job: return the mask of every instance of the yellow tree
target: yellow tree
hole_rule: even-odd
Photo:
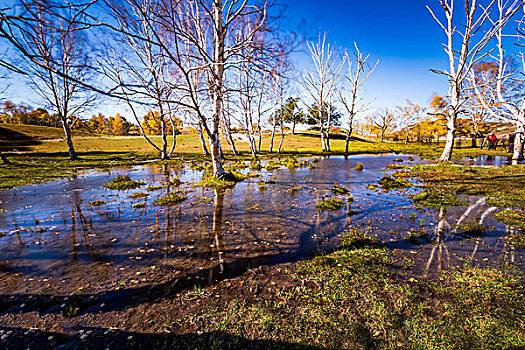
[[[129,123],[119,114],[117,113],[114,118],[113,116],[112,119],[112,134],[115,135],[127,135],[129,127]]]

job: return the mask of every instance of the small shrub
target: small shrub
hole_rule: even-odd
[[[354,170],[358,171],[362,171],[364,168],[362,162],[359,162],[355,165]]]

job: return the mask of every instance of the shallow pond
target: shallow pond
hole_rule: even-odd
[[[461,158],[458,163],[466,165],[475,166],[501,166],[508,165],[512,164],[512,156],[508,156],[480,155],[481,156],[465,157]],[[519,163],[524,164],[525,160],[523,160]]]
[[[215,190],[194,186],[202,178],[202,171],[167,166],[149,165],[105,171],[91,171],[77,177],[0,192],[0,267],[2,271],[0,291],[4,293],[34,293],[41,288],[60,288],[63,293],[81,290],[94,292],[132,285],[139,287],[152,281],[145,277],[152,271],[164,271],[167,280],[188,285],[213,283],[221,279],[234,276],[261,265],[297,261],[318,252],[336,248],[343,232],[352,226],[365,230],[387,244],[395,258],[417,263],[413,275],[434,274],[446,267],[463,263],[468,260],[478,264],[501,267],[510,264],[523,270],[523,252],[507,245],[503,237],[516,231],[491,218],[492,208],[481,198],[465,197],[467,205],[436,211],[415,208],[408,195],[419,190],[415,187],[402,191],[385,191],[370,185],[375,184],[390,171],[384,169],[389,164],[415,164],[419,159],[400,155],[367,155],[311,159],[313,166],[293,169],[260,170],[260,177],[248,179],[227,190]],[[121,191],[104,189],[104,185],[122,173],[147,184],[138,189]],[[171,207],[155,206],[152,201],[174,190],[184,191],[188,200]],[[330,197],[336,197],[346,202],[344,208],[334,211],[318,211],[315,203]],[[146,199],[131,199],[133,193],[146,192],[146,186],[164,186],[150,192]],[[331,190],[335,183],[350,189],[349,195],[335,195]],[[482,227],[483,234],[478,237],[468,230],[474,224]],[[166,186],[175,177],[184,182],[178,187]],[[361,171],[353,169],[359,161],[365,168]],[[99,206],[89,206],[96,200],[106,202]],[[132,208],[138,202],[145,202],[144,208]]]

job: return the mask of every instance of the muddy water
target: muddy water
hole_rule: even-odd
[[[282,169],[259,172],[261,176],[238,183],[232,190],[207,189],[193,186],[202,178],[202,172],[189,169],[175,169],[168,166],[144,166],[106,171],[92,171],[78,177],[0,192],[0,234],[0,266],[3,282],[10,276],[18,276],[17,283],[3,283],[0,287],[2,293],[35,293],[34,289],[60,287],[64,294],[84,289],[93,292],[118,288],[120,284],[140,286],[150,281],[141,278],[148,271],[164,268],[176,282],[183,280],[189,285],[213,283],[218,280],[234,276],[261,265],[294,261],[305,258],[316,252],[335,248],[342,233],[350,226],[357,226],[387,244],[395,257],[416,262],[415,275],[434,274],[449,266],[471,261],[477,264],[501,266],[523,266],[523,252],[508,246],[502,236],[516,232],[491,218],[492,208],[481,198],[465,198],[469,205],[439,211],[416,210],[407,195],[418,190],[384,192],[370,187],[385,175],[384,167],[402,158],[402,164],[413,164],[419,160],[407,156],[382,155],[323,158],[313,162],[316,168]],[[334,195],[330,190],[335,182],[349,189],[354,201],[339,211],[323,212],[316,210],[315,202],[334,196],[347,201],[348,195]],[[136,190],[120,191],[103,189],[103,185],[121,173],[148,184]],[[175,190],[183,190],[189,199],[172,207],[159,207],[152,204],[153,200]],[[170,186],[151,192],[147,199],[130,199],[130,195],[152,185],[165,185],[176,176],[184,182],[180,187]],[[474,238],[456,229],[474,221],[484,227],[482,236]],[[428,232],[425,239],[407,239],[409,232]],[[99,199],[107,204],[96,207],[87,204]],[[353,170],[358,161],[363,163],[364,171]],[[145,208],[134,209],[132,205],[144,201]],[[266,190],[260,190],[260,182],[265,182]]]

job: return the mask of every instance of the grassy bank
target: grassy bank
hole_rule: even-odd
[[[389,257],[385,248],[355,230],[344,238],[341,248],[337,251],[267,273],[263,278],[257,271],[249,273],[245,281],[225,281],[213,288],[190,292],[193,299],[201,299],[206,306],[174,322],[182,328],[211,334],[208,344],[216,344],[218,348],[235,348],[239,339],[265,340],[288,344],[292,347],[310,346],[318,348],[429,349],[460,349],[465,348],[488,349],[519,348],[525,346],[525,307],[522,302],[523,289],[517,276],[509,275],[493,270],[464,267],[447,272],[438,280],[419,281],[407,278]],[[230,294],[235,290],[236,299],[227,300],[222,296]],[[213,307],[207,304],[211,300]]]
[[[451,164],[439,164],[441,165],[429,166],[419,165],[411,168],[406,172],[398,172],[396,176],[415,176],[424,180],[424,186],[427,193],[432,193],[434,197],[442,193],[442,198],[449,198],[450,194],[461,195],[471,195],[483,197],[487,197],[489,203],[505,210],[494,215],[504,223],[525,229],[525,165],[498,167],[481,167],[459,166]]]

